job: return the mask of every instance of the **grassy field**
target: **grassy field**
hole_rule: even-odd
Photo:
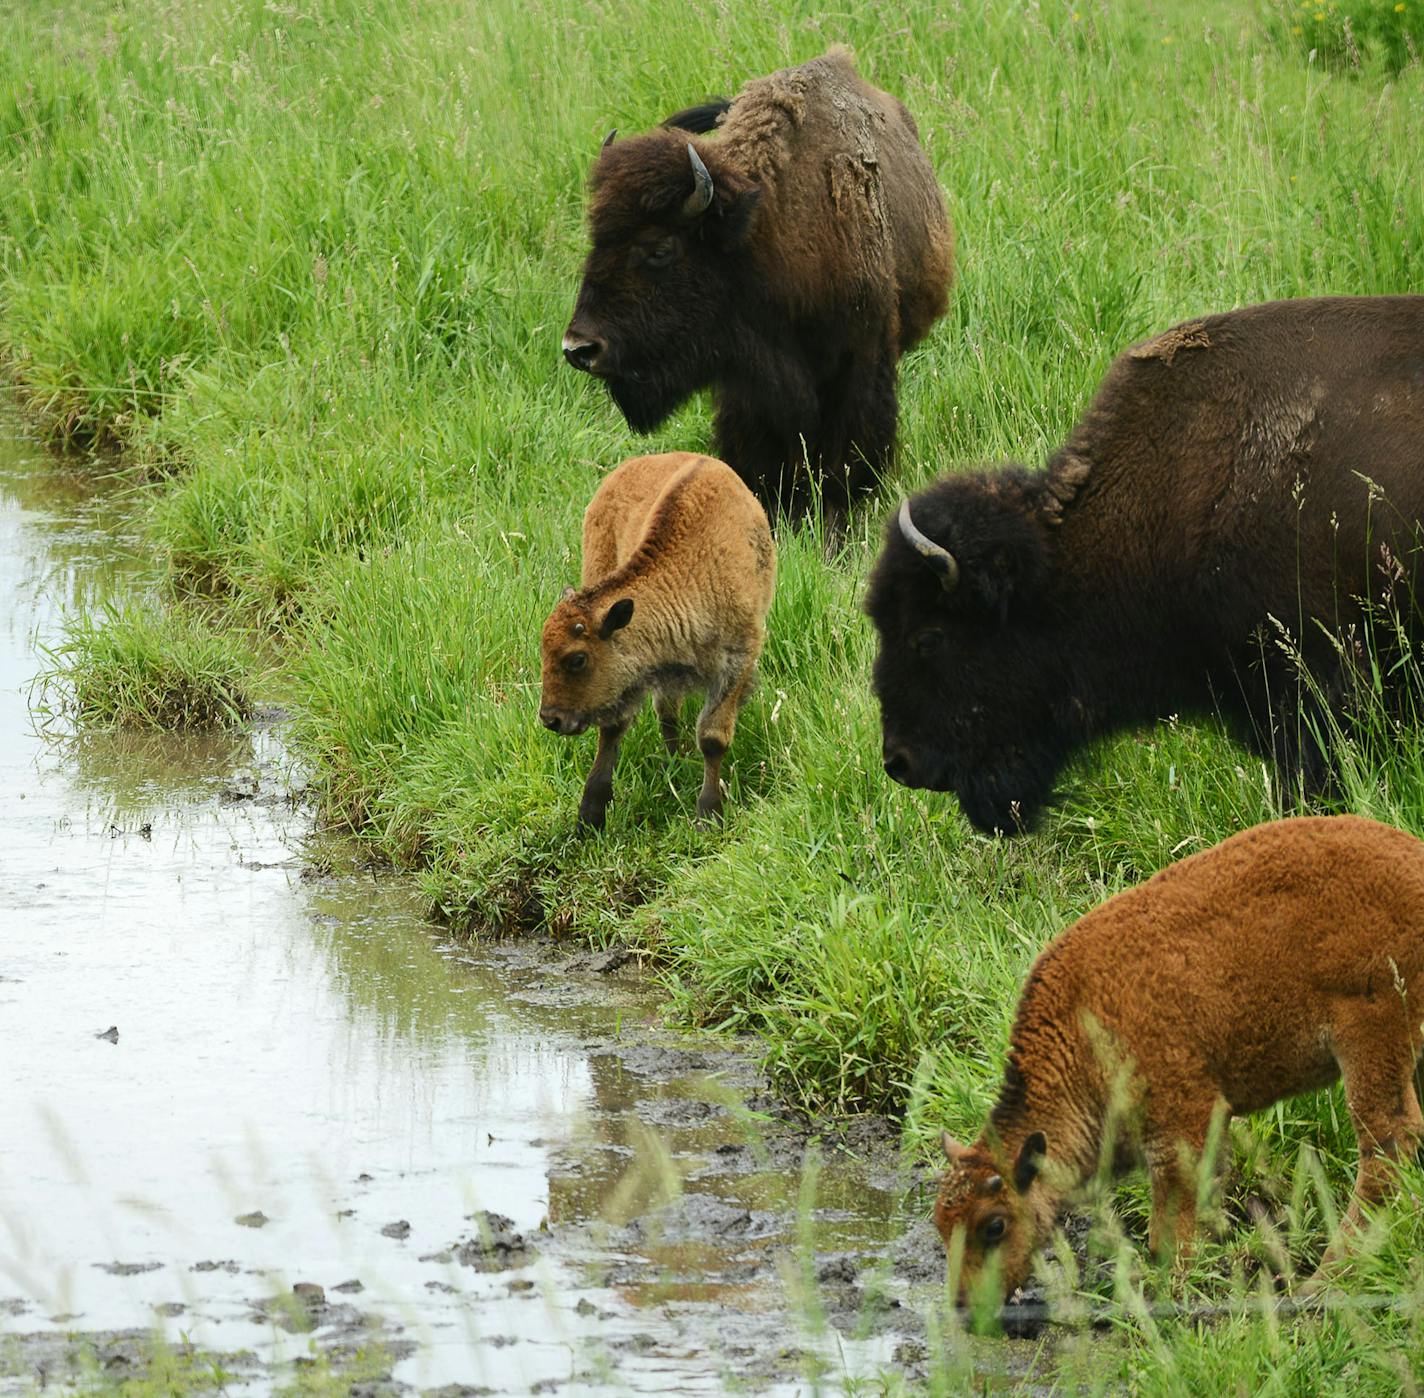
[[[0,74],[0,350],[31,411],[56,434],[120,442],[147,483],[149,539],[169,562],[171,614],[81,619],[66,651],[80,709],[114,718],[241,711],[254,687],[290,703],[330,821],[421,878],[440,913],[472,931],[536,927],[598,939],[632,939],[664,968],[671,1011],[689,1021],[757,1032],[784,1091],[811,1108],[903,1111],[913,1140],[973,1132],[992,1095],[1020,979],[1043,941],[1104,895],[1279,808],[1262,766],[1209,724],[1168,723],[1103,746],[1069,775],[1064,804],[1034,837],[999,843],[972,834],[950,798],[898,789],[883,778],[869,672],[873,638],[858,606],[888,497],[858,516],[833,563],[814,530],[782,535],[780,583],[761,680],[731,752],[729,821],[710,835],[690,828],[700,763],[664,759],[650,717],[629,734],[605,835],[578,836],[572,821],[592,742],[559,742],[537,725],[538,626],[564,585],[577,579],[578,520],[602,471],[633,451],[707,445],[707,404],[693,402],[651,438],[634,438],[597,387],[558,362],[584,247],[582,181],[600,140],[840,41],[916,114],[958,230],[961,269],[949,315],[902,366],[900,485],[1002,456],[1035,462],[1067,430],[1117,349],[1188,315],[1281,296],[1424,290],[1424,4],[929,4],[824,8],[794,0],[666,5],[647,0],[298,0],[146,3],[25,8],[9,16]],[[1307,1323],[1237,1313],[1208,1327],[1133,1314],[1133,1298],[1163,1290],[1136,1260],[1116,1268],[1125,1341],[1046,1376],[1140,1389],[1400,1392],[1424,1381],[1424,1222],[1413,1200],[1391,1209],[1346,1295],[1413,1297],[1402,1309],[1342,1308]],[[1250,1297],[1259,1264],[1319,1252],[1329,1193],[1342,1197],[1354,1148],[1336,1093],[1284,1106],[1235,1131],[1227,1232],[1185,1286],[1215,1301]],[[1424,832],[1424,739],[1383,726],[1350,752],[1346,805]],[[1103,1247],[1137,1258],[1144,1195],[1137,1184],[1112,1195]],[[1275,1224],[1245,1228],[1231,1201],[1265,1198]],[[171,665],[184,691],[172,703],[143,680]]]

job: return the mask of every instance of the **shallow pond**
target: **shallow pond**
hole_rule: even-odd
[[[370,1351],[376,1392],[464,1384],[498,1392],[623,1393],[809,1392],[818,1367],[827,1386],[922,1356],[911,1278],[932,1286],[937,1263],[919,1213],[894,1173],[894,1141],[865,1122],[854,1155],[830,1149],[807,1174],[803,1133],[747,1114],[770,1105],[748,1060],[723,1046],[659,1033],[653,995],[614,961],[537,941],[473,947],[442,937],[400,880],[313,871],[304,844],[310,833],[276,724],[233,737],[40,734],[30,684],[68,606],[146,586],[148,562],[126,526],[123,502],[23,440],[11,419],[0,426],[0,742],[0,1124],[0,1336],[0,1390],[19,1391],[61,1373],[71,1334],[87,1335],[107,1373],[142,1363],[133,1331],[152,1330],[230,1357],[235,1384],[260,1392],[290,1378],[289,1361]]]

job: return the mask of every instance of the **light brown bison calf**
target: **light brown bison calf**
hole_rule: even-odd
[[[1066,1195],[1094,1173],[1106,1151],[1117,1169],[1144,1160],[1152,1181],[1151,1247],[1161,1253],[1189,1245],[1194,1230],[1197,1168],[1215,1112],[1245,1114],[1341,1078],[1361,1157],[1345,1228],[1359,1227],[1362,1206],[1378,1200],[1391,1184],[1394,1159],[1413,1154],[1424,1130],[1415,1078],[1424,1014],[1424,844],[1410,835],[1362,818],[1289,819],[1257,826],[1177,864],[1092,910],[1051,942],[1035,962],[1019,1002],[1001,1095],[979,1140],[967,1148],[944,1135],[947,1160],[934,1215],[951,1261],[962,1237],[961,1304],[988,1268],[996,1267],[1005,1297],[1024,1281]]]
[[[717,816],[721,808],[720,767],[733,736],[738,710],[751,690],[775,583],[776,553],[765,512],[736,474],[722,461],[686,452],[629,458],[606,477],[586,509],[583,532],[582,591],[568,589],[543,626],[541,722],[552,731],[569,737],[597,725],[599,743],[579,809],[580,820],[597,828],[603,826],[620,741],[650,691],[668,750],[678,752],[678,713],[685,694],[697,689],[707,694],[697,725],[698,745],[704,759],[704,782],[696,805],[699,822]]]

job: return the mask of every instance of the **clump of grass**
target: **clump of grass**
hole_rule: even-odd
[[[60,639],[48,652],[54,667],[39,679],[47,710],[87,726],[150,729],[234,727],[251,715],[250,678],[255,661],[233,630],[218,628],[196,612],[165,610],[145,601],[125,604],[104,603],[71,616]]]

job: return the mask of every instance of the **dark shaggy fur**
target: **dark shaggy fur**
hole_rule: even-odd
[[[1305,299],[1255,306],[1181,325],[1120,355],[1069,440],[1038,473],[1020,467],[947,477],[911,500],[914,524],[959,560],[960,583],[949,595],[891,518],[865,604],[881,642],[875,666],[888,773],[911,786],[953,791],[976,827],[1010,832],[1033,820],[1070,753],[1092,738],[1171,714],[1218,710],[1278,766],[1289,787],[1328,781],[1328,765],[1310,733],[1326,706],[1338,717],[1347,665],[1358,655],[1368,618],[1358,599],[1396,603],[1414,620],[1419,567],[1418,524],[1424,517],[1424,296]],[[1304,686],[1294,651],[1302,656],[1315,684]]]
[[[897,360],[945,310],[952,269],[952,238],[942,198],[912,117],[898,101],[860,80],[845,49],[834,49],[819,59],[750,83],[724,111],[716,101],[675,114],[659,129],[605,146],[592,169],[589,217],[593,244],[564,345],[569,361],[603,379],[630,425],[650,431],[699,387],[714,389],[717,450],[765,502],[799,511],[809,502],[808,481],[820,481],[833,512],[872,487],[894,451]],[[694,146],[713,183],[711,205],[695,216],[685,209],[696,183],[687,147]]]

